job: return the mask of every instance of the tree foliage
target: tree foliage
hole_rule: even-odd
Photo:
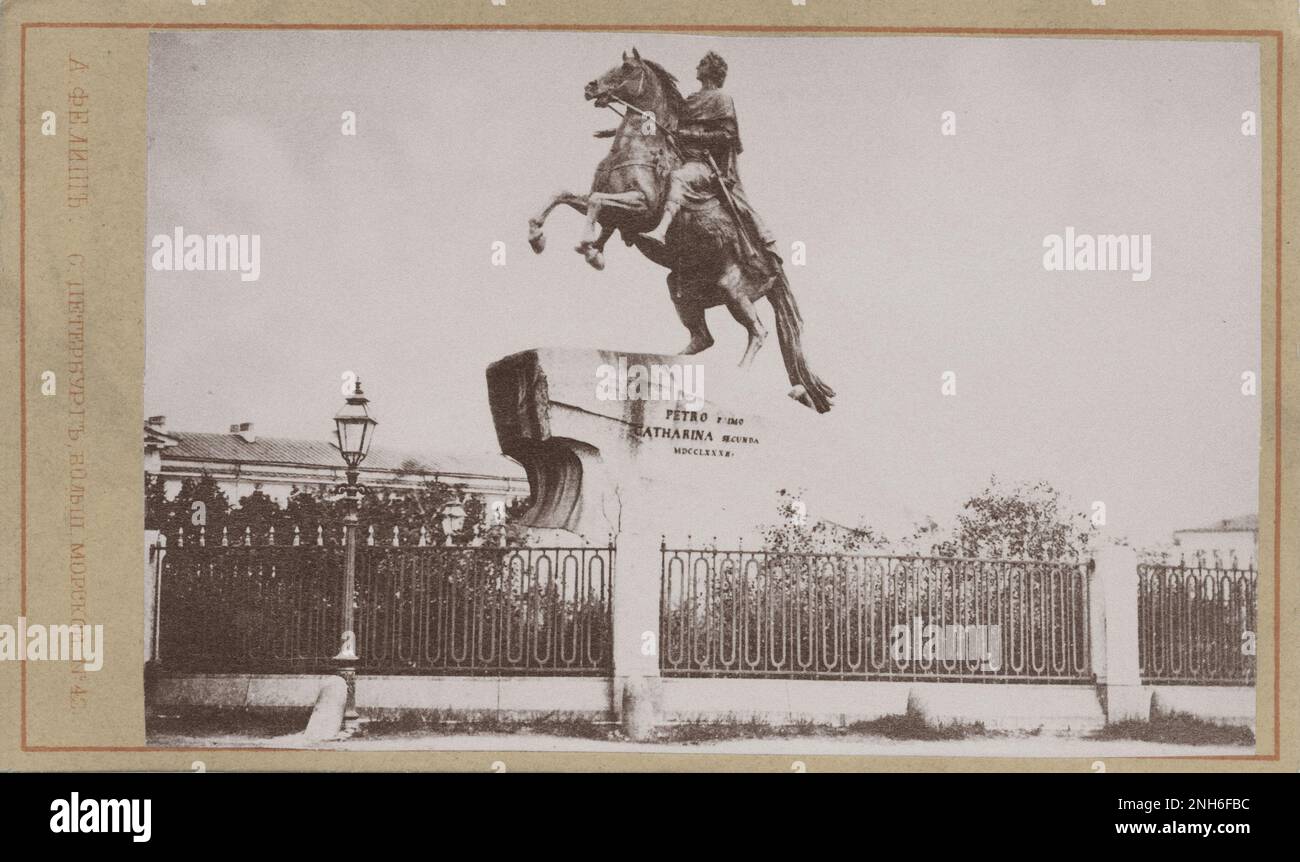
[[[296,527],[300,543],[338,543],[346,507],[342,496],[318,487],[295,491],[284,505],[258,489],[232,505],[216,481],[206,474],[198,478],[185,478],[177,495],[168,501],[159,476],[145,476],[146,529],[161,530],[170,536],[181,530],[188,536],[197,536],[202,529],[208,541],[220,541],[224,533],[229,543],[242,542],[246,536],[259,544],[268,541],[274,529],[275,544],[292,543]],[[481,497],[467,492],[463,486],[453,486],[427,478],[419,486],[401,491],[370,488],[363,490],[358,507],[359,524],[365,535],[374,527],[375,542],[391,543],[395,528],[400,545],[415,545],[420,541],[422,529],[425,544],[443,544],[447,539],[446,526],[451,526],[454,545],[504,540],[511,545],[521,543],[520,532],[509,521],[525,505],[517,502],[508,506],[505,524],[490,524],[487,506]],[[447,522],[448,510],[464,515],[458,524]]]
[[[764,550],[773,553],[806,554],[813,553],[858,553],[881,549],[888,545],[885,537],[863,522],[855,527],[848,527],[825,520],[808,518],[802,491],[795,492],[780,488],[777,497],[778,522],[762,527]]]
[[[1049,560],[1064,560],[1084,557],[1097,538],[1096,530],[1085,512],[1071,510],[1059,491],[1046,481],[1003,484],[994,474],[984,490],[968,499],[957,516],[955,528],[947,539],[936,541],[931,550],[937,555],[982,558],[999,558]]]
[[[967,499],[948,528],[932,517],[917,525],[911,534],[894,543],[864,521],[854,528],[807,516],[801,492],[779,491],[777,505],[779,520],[762,528],[765,550],[786,553],[850,553],[889,552],[901,555],[1012,559],[1065,560],[1082,558],[1097,542],[1097,533],[1086,513],[1072,510],[1059,491],[1046,481],[1005,484],[992,475],[985,488]]]

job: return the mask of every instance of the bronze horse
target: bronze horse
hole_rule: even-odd
[[[614,134],[610,152],[598,165],[589,195],[558,192],[530,222],[529,241],[536,254],[545,248],[544,221],[555,207],[564,204],[587,216],[584,234],[576,248],[595,269],[604,269],[604,245],[617,229],[626,245],[635,245],[647,258],[670,270],[667,280],[671,298],[691,337],[682,354],[697,354],[714,344],[705,319],[705,309],[724,304],[749,335],[740,366],[748,367],[768,335],[752,303],[766,295],[774,311],[779,345],[792,389],[789,396],[820,412],[829,411],[834,391],[808,369],[801,346],[802,321],[779,260],[772,255],[748,254],[743,249],[750,244],[723,198],[716,197],[701,205],[684,206],[668,230],[666,246],[640,236],[656,225],[671,173],[682,162],[671,136],[686,105],[673,76],[657,63],[642,59],[635,49],[618,65],[585,86],[585,98],[599,107],[630,106]]]

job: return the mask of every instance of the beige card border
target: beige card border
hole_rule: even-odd
[[[31,481],[29,428],[36,369],[30,362],[28,245],[36,235],[61,236],[72,230],[65,213],[28,212],[29,134],[40,118],[29,103],[29,89],[42,80],[29,67],[29,32],[63,31],[79,41],[93,35],[116,53],[147,66],[147,37],[132,44],[122,34],[177,29],[444,30],[601,31],[731,35],[948,35],[956,37],[1153,38],[1249,40],[1261,46],[1259,117],[1273,120],[1275,135],[1261,135],[1262,215],[1262,382],[1261,425],[1260,510],[1274,515],[1261,529],[1261,580],[1261,618],[1272,618],[1271,650],[1261,651],[1257,699],[1270,707],[1259,712],[1256,755],[1107,759],[1109,771],[1296,769],[1297,683],[1282,678],[1283,645],[1295,643],[1295,597],[1283,602],[1280,572],[1296,570],[1296,537],[1280,528],[1285,515],[1295,522],[1296,500],[1283,498],[1283,472],[1295,488],[1296,453],[1283,450],[1284,426],[1295,436],[1294,383],[1283,386],[1283,366],[1300,358],[1283,346],[1283,321],[1296,332],[1297,303],[1283,304],[1283,276],[1294,284],[1296,253],[1282,238],[1294,234],[1294,218],[1283,212],[1284,187],[1295,191],[1295,143],[1284,168],[1283,116],[1297,97],[1283,88],[1284,77],[1294,78],[1299,10],[1296,0],[1274,0],[1239,9],[1209,0],[1092,5],[1091,0],[1043,1],[1029,19],[1018,1],[997,0],[957,10],[937,0],[864,4],[834,0],[809,0],[803,8],[781,0],[743,3],[659,2],[552,3],[509,0],[503,8],[485,0],[439,3],[391,2],[383,14],[371,8],[354,14],[346,2],[210,0],[200,9],[187,0],[142,0],[110,6],[85,0],[27,0],[0,8],[5,62],[0,117],[18,115],[18,147],[1,146],[5,199],[19,204],[4,210],[0,342],[16,345],[19,410],[2,414],[0,431],[20,445],[0,454],[7,478],[16,517],[0,519],[0,609],[11,608],[0,619],[27,614],[30,567],[45,557],[31,552],[30,517],[33,502],[59,496],[63,488]],[[791,755],[548,752],[322,751],[37,744],[29,737],[28,667],[0,666],[0,765],[15,769],[189,769],[189,753],[202,751],[208,768],[255,770],[309,769],[354,770],[396,769],[483,770],[494,760],[506,760],[512,770],[790,770]],[[1091,770],[1094,758],[1022,758],[813,755],[801,758],[810,770],[897,771]],[[143,291],[143,228],[144,147],[131,160],[100,167],[95,183],[138,197],[138,225],[106,213],[100,241],[87,247],[136,278],[130,302],[141,302]],[[142,410],[138,398],[113,416],[114,435],[88,433],[85,445],[123,474],[143,475],[138,436]],[[139,561],[126,578],[103,568],[95,585],[100,594],[124,583],[135,592],[107,602],[104,620],[138,632],[143,549],[133,534],[131,542],[106,540],[125,559]],[[102,713],[114,736],[143,739],[143,699],[132,695]],[[109,374],[141,373],[142,342],[97,347]],[[120,93],[95,107],[142,119],[140,93]],[[140,512],[137,501],[120,502],[109,488],[99,488],[100,504],[125,510],[127,523]],[[142,327],[119,314],[107,328],[119,337],[143,339]],[[112,693],[141,692],[138,682]],[[124,672],[139,677],[141,660]],[[130,443],[116,430],[132,428]]]

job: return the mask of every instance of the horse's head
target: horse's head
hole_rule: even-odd
[[[597,107],[606,107],[614,98],[641,107],[645,96],[654,89],[653,71],[643,62],[637,50],[633,47],[631,54],[624,52],[622,64],[612,68],[598,78],[586,84],[584,91],[585,98],[589,101],[593,101]]]

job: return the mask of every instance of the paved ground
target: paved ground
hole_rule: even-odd
[[[463,751],[626,752],[708,754],[819,755],[875,755],[953,757],[986,756],[1021,757],[1075,757],[1101,759],[1123,757],[1198,757],[1253,754],[1253,748],[1242,746],[1200,746],[1117,740],[1094,740],[1065,737],[1020,735],[969,738],[958,740],[896,740],[879,737],[824,737],[733,739],[699,743],[635,743],[520,733],[500,735],[396,734],[367,738],[315,743],[306,742],[300,735],[254,738],[230,735],[191,737],[167,734],[150,737],[150,745],[168,747],[247,747],[371,751]]]

